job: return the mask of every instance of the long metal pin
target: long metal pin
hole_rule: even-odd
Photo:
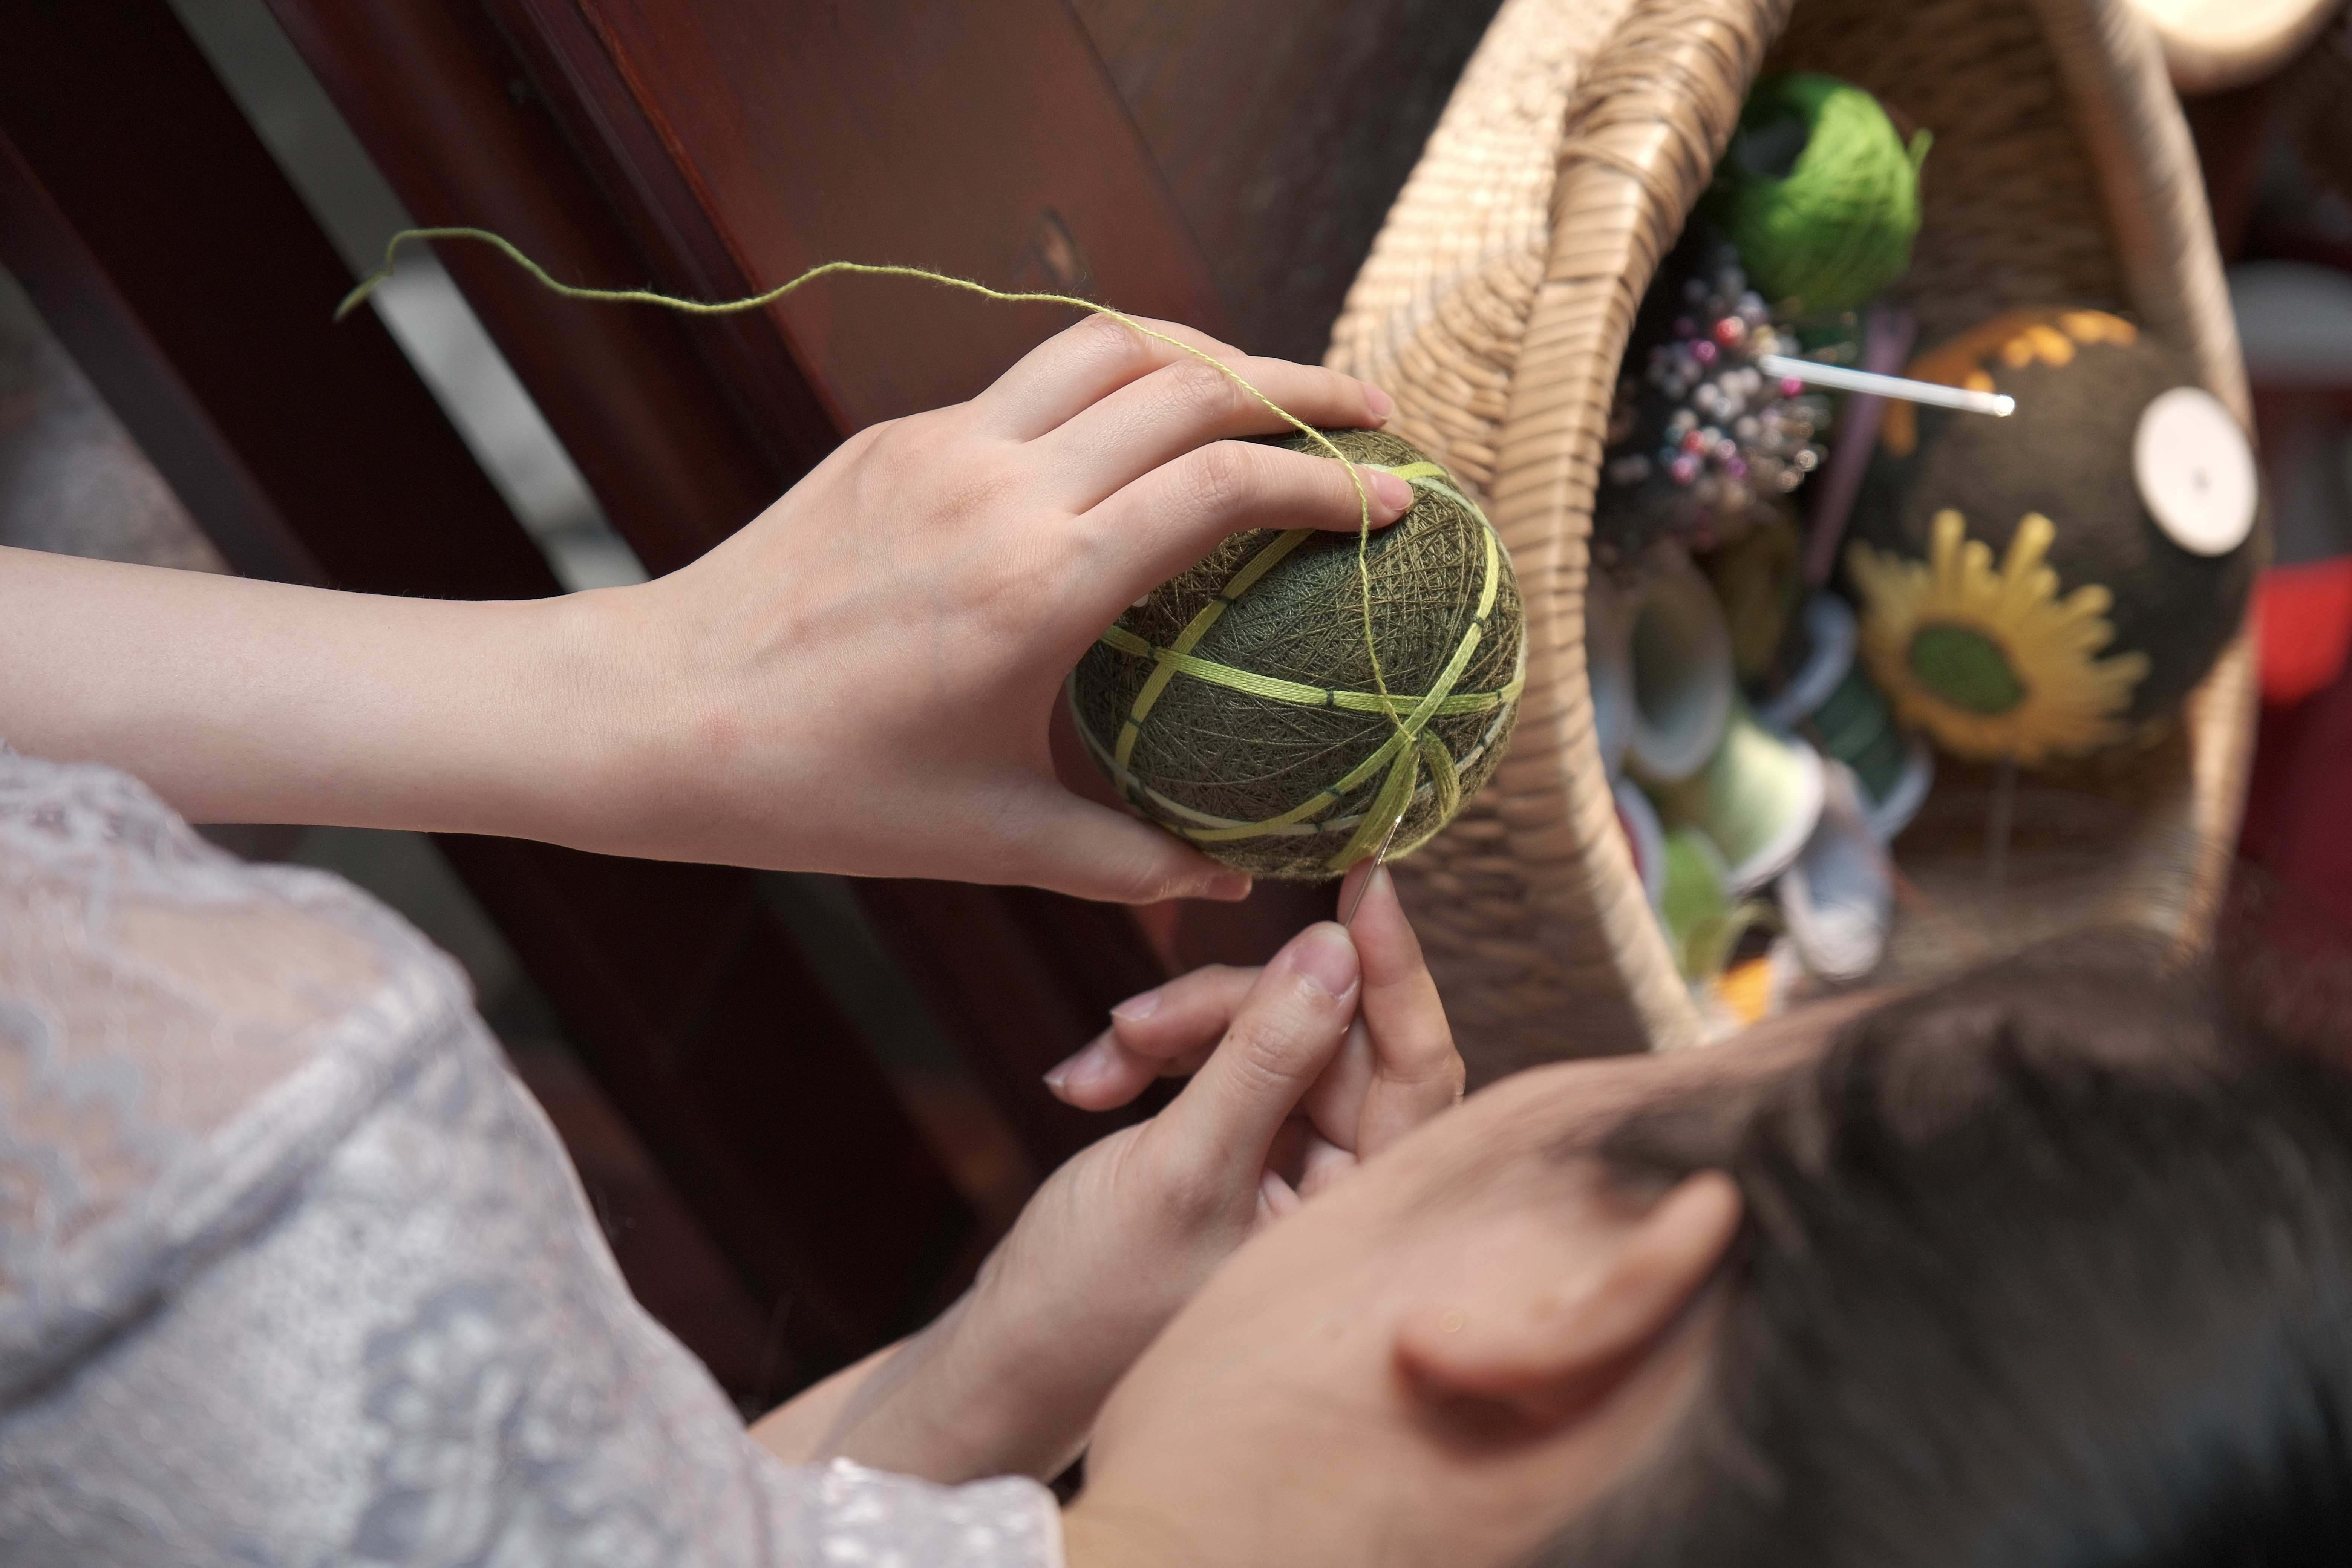
[[[1401,811],[1381,841],[1371,861],[1372,869],[1365,874],[1358,888],[1341,923],[1344,929],[1350,928],[1376,873],[1383,864],[1402,825],[1404,813]]]
[[[1867,394],[1903,401],[2003,417],[2014,413],[2014,399],[2006,395],[1957,388],[1907,378],[1828,365],[1804,359],[1769,354],[1758,357],[1757,367],[1769,376],[1790,378],[1831,389]]]

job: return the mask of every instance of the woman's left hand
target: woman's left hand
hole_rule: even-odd
[[[860,430],[759,517],[697,561],[653,583],[524,602],[456,602],[344,593],[0,549],[0,735],[33,753],[108,762],[137,775],[192,821],[327,824],[524,837],[608,853],[801,870],[1035,885],[1095,899],[1241,898],[1250,882],[1170,833],[1066,789],[1056,778],[1047,731],[1067,671],[1130,602],[1242,530],[1306,526],[1340,531],[1390,524],[1411,505],[1411,487],[1394,477],[1245,439],[1287,427],[1227,369],[1302,419],[1322,426],[1377,426],[1391,406],[1377,388],[1320,367],[1250,357],[1182,326],[1092,319],[1048,339],[973,400]]]

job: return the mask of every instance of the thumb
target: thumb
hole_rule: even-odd
[[[1174,1102],[1150,1124],[1154,1140],[1167,1140],[1173,1156],[1205,1192],[1255,1197],[1260,1172],[1276,1134],[1335,1056],[1354,1016],[1361,981],[1357,952],[1345,929],[1322,921],[1296,936],[1262,971],[1213,1054]]]
[[[1087,802],[1051,783],[1043,785],[1057,797],[1041,815],[1009,869],[1013,879],[1055,891],[1099,901],[1144,904],[1179,897],[1234,901],[1247,896],[1253,884],[1250,875],[1218,863],[1170,833],[1120,811]]]

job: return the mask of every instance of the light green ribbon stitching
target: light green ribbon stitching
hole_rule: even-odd
[[[1437,716],[1487,711],[1515,700],[1525,686],[1522,673],[1500,691],[1456,695],[1452,689],[1480,643],[1499,593],[1499,540],[1481,510],[1450,482],[1443,468],[1426,461],[1401,466],[1376,465],[1420,488],[1444,494],[1480,520],[1485,543],[1484,580],[1475,620],[1438,679],[1380,748],[1340,780],[1289,811],[1259,822],[1211,827],[1169,825],[1173,832],[1197,842],[1234,841],[1281,833],[1335,805],[1384,765],[1390,773],[1348,842],[1327,864],[1340,870],[1369,854],[1412,806],[1423,766],[1429,767],[1444,820],[1459,805],[1459,766],[1426,725]],[[1283,534],[1244,565],[1164,649],[1115,625],[1099,637],[1103,645],[1157,664],[1139,693],[1112,754],[1115,775],[1125,788],[1135,781],[1129,765],[1142,723],[1179,672],[1264,698],[1303,705],[1394,715],[1407,700],[1380,693],[1347,692],[1287,681],[1200,658],[1191,652],[1234,603],[1314,531],[1295,529]]]
[[[1184,823],[1209,829],[1237,828],[1254,826],[1197,810],[1151,787],[1129,770],[1118,768],[1111,752],[1082,724],[1077,733],[1092,757],[1112,775],[1113,781],[1123,795],[1140,805],[1148,803],[1164,816],[1181,818],[1183,823],[1167,823],[1171,830],[1191,837]],[[1303,820],[1267,831],[1267,837],[1351,832],[1373,812],[1367,811],[1321,823]],[[1457,771],[1469,765],[1498,739],[1507,712],[1498,711],[1476,742],[1454,766]],[[1500,690],[1498,708],[1505,710],[1522,694],[1526,682],[1526,647],[1522,643],[1512,679]],[[1422,742],[1441,744],[1424,730]],[[1075,676],[1065,684],[1074,694]],[[1432,795],[1438,794],[1438,786],[1433,783]],[[1415,847],[1426,838],[1411,841]]]

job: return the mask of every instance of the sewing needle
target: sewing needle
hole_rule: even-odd
[[[1367,873],[1360,884],[1341,922],[1343,929],[1350,928],[1373,878],[1383,864],[1401,826],[1404,813],[1401,811],[1381,841],[1372,859],[1372,869]]]

